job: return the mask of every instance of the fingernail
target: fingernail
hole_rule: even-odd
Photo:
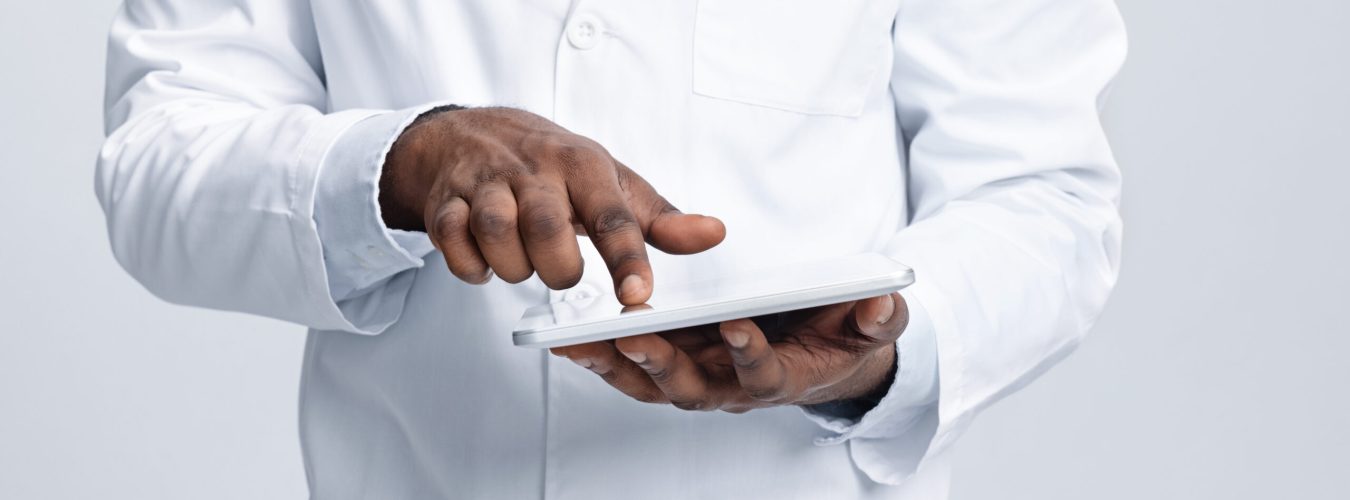
[[[623,352],[623,355],[628,358],[634,362],[639,364],[643,363],[647,360],[647,356],[645,353],[637,352],[631,353],[627,352]]]
[[[647,285],[640,275],[633,274],[624,278],[620,286],[620,297],[629,298],[643,295],[646,290]]]
[[[895,301],[894,296],[888,295],[882,305],[882,310],[876,321],[876,325],[882,325],[889,321],[895,310]]]
[[[724,337],[729,345],[734,348],[739,349],[743,348],[748,344],[749,336],[745,331],[733,328],[724,330]]]
[[[573,362],[580,366],[584,368],[590,369],[593,364],[592,360],[588,358],[580,358],[578,359],[572,359]]]

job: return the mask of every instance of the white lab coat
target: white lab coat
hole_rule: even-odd
[[[533,1],[142,0],[128,2],[113,24],[109,51],[106,142],[99,157],[96,185],[117,260],[150,291],[172,302],[272,316],[311,327],[303,368],[300,427],[311,491],[316,498],[944,498],[951,445],[981,409],[1023,386],[1073,349],[1098,314],[1116,278],[1120,248],[1119,175],[1097,117],[1101,97],[1125,56],[1125,40],[1118,13],[1108,0],[807,0]],[[630,401],[583,368],[510,342],[511,327],[527,305],[608,290],[610,281],[592,250],[583,282],[569,292],[548,291],[541,283],[468,285],[455,281],[423,234],[384,230],[375,200],[380,163],[391,142],[412,118],[435,102],[522,107],[598,141],[684,210],[720,216],[729,230],[722,246],[695,257],[654,256],[656,280],[695,279],[725,270],[878,250],[915,267],[920,282],[905,292],[913,319],[899,342],[899,373],[885,400],[858,422],[783,407],[740,415],[688,412]]]

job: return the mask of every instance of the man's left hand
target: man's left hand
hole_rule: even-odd
[[[907,304],[897,292],[886,296],[787,313],[766,318],[742,319],[705,326],[551,349],[554,354],[566,357],[600,375],[611,386],[637,400],[650,403],[668,403],[685,410],[743,412],[757,408],[786,405],[809,405],[860,398],[882,389],[895,363],[895,342],[908,324]]]

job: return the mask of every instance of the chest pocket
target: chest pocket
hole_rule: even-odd
[[[699,0],[694,34],[693,91],[699,95],[808,114],[856,116],[861,114],[868,92],[882,69],[890,67],[887,59],[890,29],[894,12],[887,13],[887,1],[873,0]]]

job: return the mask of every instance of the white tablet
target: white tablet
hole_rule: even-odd
[[[914,272],[906,266],[880,254],[869,253],[850,257],[794,264],[786,267],[749,270],[711,280],[679,284],[662,284],[659,280],[651,299],[643,306],[624,308],[612,293],[536,306],[525,311],[514,332],[514,345],[541,348],[562,346],[670,330],[814,307],[885,295],[914,283]]]

